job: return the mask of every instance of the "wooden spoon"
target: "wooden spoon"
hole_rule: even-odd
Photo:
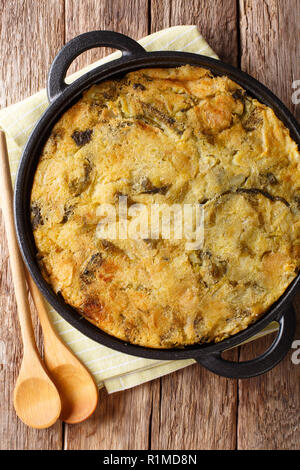
[[[46,366],[51,375],[56,386],[59,391],[62,403],[62,410],[60,418],[67,423],[78,423],[88,418],[94,411],[97,405],[99,393],[97,386],[93,378],[86,368],[68,348],[62,341],[54,329],[49,319],[43,298],[35,283],[27,271],[27,280],[39,317],[43,331],[44,337],[44,358]]]
[[[43,365],[36,346],[32,324],[23,263],[19,250],[15,232],[12,203],[12,188],[5,136],[4,132],[0,131],[0,182],[2,206],[2,210],[6,229],[11,268],[15,291],[24,350],[21,367],[14,391],[14,406],[17,414],[22,421],[29,426],[36,428],[46,428],[55,423],[61,412],[61,401],[57,389],[48,375]]]

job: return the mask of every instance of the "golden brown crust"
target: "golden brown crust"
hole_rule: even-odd
[[[288,131],[271,110],[246,94],[243,89],[226,77],[213,77],[207,69],[186,66],[174,69],[147,69],[130,73],[123,79],[95,85],[84,94],[83,98],[65,113],[55,126],[45,146],[35,175],[31,198],[33,230],[43,274],[56,292],[60,292],[66,301],[103,330],[126,341],[145,346],[158,348],[179,347],[197,342],[219,341],[245,328],[262,314],[279,298],[296,275],[299,265],[300,178],[299,152]],[[200,250],[186,251],[185,240],[102,240],[96,237],[97,218],[96,211],[100,203],[115,204],[117,194],[128,195],[128,202],[144,203],[189,204],[200,202],[205,210],[204,247]]]

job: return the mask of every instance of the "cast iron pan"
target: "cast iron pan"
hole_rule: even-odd
[[[30,197],[33,178],[42,148],[55,123],[68,108],[81,97],[82,91],[101,81],[119,77],[130,71],[150,67],[174,67],[186,64],[207,67],[216,75],[226,75],[246,89],[249,94],[272,108],[280,119],[290,129],[291,137],[300,145],[300,130],[297,122],[282,102],[260,83],[245,73],[221,61],[195,54],[169,51],[147,52],[137,42],[119,33],[108,31],[94,31],[78,36],[65,45],[55,58],[49,73],[48,84],[48,94],[50,105],[35,127],[24,149],[16,180],[14,204],[16,228],[19,244],[27,267],[41,291],[48,301],[60,314],[68,322],[88,337],[101,344],[124,353],[151,359],[170,360],[193,358],[208,369],[222,376],[233,378],[247,378],[267,372],[282,360],[289,350],[295,332],[295,315],[290,301],[299,284],[299,274],[282,296],[268,311],[263,317],[243,331],[217,344],[198,344],[180,349],[170,349],[164,350],[147,348],[129,344],[105,333],[82,317],[70,306],[66,304],[60,295],[56,295],[42,277],[36,259],[36,250],[30,222]],[[222,352],[239,344],[257,333],[274,320],[279,322],[279,329],[276,339],[266,352],[253,360],[238,363],[226,361],[220,356]],[[102,46],[113,47],[123,52],[121,58],[105,64],[87,73],[68,86],[65,82],[66,72],[73,60],[86,50]]]

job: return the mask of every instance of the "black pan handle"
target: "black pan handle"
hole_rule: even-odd
[[[121,50],[123,56],[129,57],[144,54],[145,52],[144,48],[134,40],[122,34],[113,31],[97,30],[82,34],[70,40],[59,52],[55,58],[51,66],[48,77],[48,83],[47,90],[49,101],[52,102],[56,97],[60,95],[67,86],[65,82],[65,77],[68,69],[74,59],[82,53],[90,49],[103,46],[104,47],[110,47]]]
[[[264,373],[268,371],[278,364],[287,354],[294,338],[296,324],[294,308],[290,305],[280,318],[279,323],[280,327],[276,338],[270,347],[260,356],[252,360],[241,362],[226,361],[221,356],[221,352],[206,354],[208,355],[194,359],[199,363],[209,370],[221,376],[238,379],[253,377]]]

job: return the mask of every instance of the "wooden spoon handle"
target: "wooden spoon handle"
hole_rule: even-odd
[[[6,231],[8,248],[9,252],[12,275],[17,303],[18,308],[18,312],[24,348],[24,354],[26,349],[36,349],[35,341],[30,311],[23,261],[19,249],[15,231],[13,211],[13,192],[8,157],[5,133],[0,130],[0,175],[1,203]]]
[[[42,295],[27,269],[25,267],[25,271],[27,283],[32,298],[34,302],[42,328],[44,336],[44,340],[45,342],[53,338],[53,336],[57,337],[57,333],[53,327],[48,314],[44,299]]]

